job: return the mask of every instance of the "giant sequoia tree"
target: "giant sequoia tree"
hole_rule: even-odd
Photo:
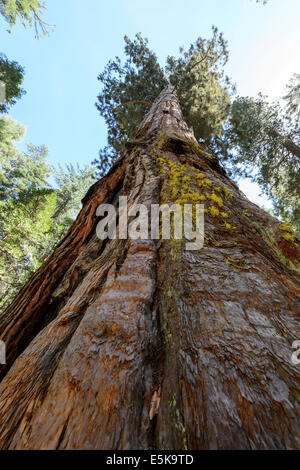
[[[300,257],[299,242],[290,229],[247,200],[227,176],[217,160],[201,148],[183,119],[174,88],[169,85],[161,93],[139,126],[136,133],[106,176],[91,187],[84,199],[82,210],[64,238],[47,261],[33,276],[0,319],[0,337],[7,346],[7,362],[1,369],[0,402],[0,446],[5,449],[264,449],[300,448],[300,390],[299,367],[291,362],[292,342],[300,336]],[[128,197],[128,204],[141,203],[148,205],[165,202],[205,203],[205,245],[200,251],[186,251],[185,240],[117,239],[98,240],[96,233],[96,208],[105,201],[117,207],[119,195]]]

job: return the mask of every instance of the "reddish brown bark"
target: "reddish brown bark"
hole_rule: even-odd
[[[83,209],[65,237],[53,254],[22,290],[0,321],[0,336],[7,344],[8,360],[0,386],[0,446],[5,449],[249,449],[300,448],[299,404],[300,394],[299,366],[292,364],[292,342],[300,337],[299,243],[286,240],[278,222],[247,199],[227,177],[217,161],[205,154],[184,122],[174,90],[168,86],[156,101],[138,129],[136,137],[107,176],[92,187],[84,200]],[[167,194],[173,203],[179,196],[169,192],[171,172],[162,172],[158,157],[183,167],[191,188],[196,192],[196,175],[200,170],[211,183],[205,203],[209,210],[212,194],[222,195],[224,216],[205,215],[205,245],[200,251],[186,251],[184,242],[145,240],[112,240],[101,242],[95,234],[96,208],[102,201],[117,204],[118,195],[127,195],[130,203],[161,203]],[[178,193],[183,191],[182,180],[177,180]]]

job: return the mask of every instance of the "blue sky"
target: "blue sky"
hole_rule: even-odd
[[[240,95],[254,96],[260,91],[274,99],[283,95],[285,85],[292,75],[300,70],[299,46],[300,42],[300,0],[270,0],[265,6],[252,0],[105,0],[48,0],[45,20],[56,25],[51,37],[38,40],[34,39],[34,31],[17,25],[11,34],[6,33],[7,24],[0,19],[0,37],[1,51],[25,67],[24,89],[28,92],[11,110],[11,116],[27,126],[27,134],[22,146],[30,142],[37,145],[44,144],[49,148],[49,163],[79,162],[88,164],[97,156],[99,148],[106,144],[106,125],[94,106],[100,88],[97,77],[109,59],[117,55],[122,56],[124,34],[132,38],[138,31],[149,39],[150,47],[157,53],[159,60],[163,65],[167,55],[176,55],[181,45],[187,46],[199,36],[210,37],[211,25],[216,25],[229,42],[230,57],[227,73],[237,85],[237,90]],[[268,205],[266,198],[258,198],[258,187],[244,180],[240,186],[250,199],[261,204]]]

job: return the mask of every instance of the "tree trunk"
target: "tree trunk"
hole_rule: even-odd
[[[300,366],[292,363],[293,341],[300,337],[300,252],[298,242],[278,221],[247,200],[225,173],[217,160],[204,152],[185,123],[173,88],[169,85],[157,99],[141,124],[135,137],[106,176],[91,187],[83,201],[83,208],[64,239],[22,290],[0,319],[0,337],[7,346],[7,365],[3,366],[0,388],[0,446],[4,449],[269,449],[300,448]],[[184,240],[98,240],[96,233],[96,209],[103,201],[117,205],[120,194],[128,196],[128,203],[159,204],[163,202],[203,202],[205,206],[205,245],[200,251],[187,251]]]

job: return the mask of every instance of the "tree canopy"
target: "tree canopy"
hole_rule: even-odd
[[[17,100],[21,98],[25,93],[25,92],[21,86],[24,78],[24,69],[17,62],[13,61],[9,61],[4,54],[0,53],[0,81],[4,84],[5,88],[4,90],[5,94],[3,102],[0,102],[0,112],[7,113],[11,105],[15,104]]]
[[[42,20],[42,15],[43,11],[46,7],[44,2],[39,1],[41,0],[0,0],[0,12],[5,19],[8,23],[11,31],[13,27],[19,19],[24,26],[34,27],[36,38],[49,34],[49,25]]]
[[[300,200],[299,196],[300,178],[300,135],[299,118],[295,119],[289,111],[290,102],[285,110],[279,102],[269,103],[266,98],[261,95],[256,99],[248,97],[237,97],[232,104],[227,126],[224,131],[224,139],[231,150],[230,154],[223,153],[223,161],[231,166],[235,174],[250,177],[259,184],[262,190],[272,199],[274,207],[274,213],[293,225],[297,231],[300,231]]]
[[[300,74],[295,73],[287,85],[287,94],[283,97],[286,102],[286,110],[287,114],[293,115],[297,118],[299,119],[300,113]]]

